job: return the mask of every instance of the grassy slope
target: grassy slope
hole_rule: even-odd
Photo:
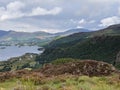
[[[79,76],[63,75],[64,76],[59,76],[50,78],[46,78],[42,79],[41,77],[40,81],[36,82],[38,81],[33,81],[29,79],[28,80],[20,79],[12,79],[2,83],[0,83],[0,90],[13,90],[11,89],[18,90],[119,90],[120,88],[120,80],[119,80],[117,75],[110,76],[106,77],[95,77]]]

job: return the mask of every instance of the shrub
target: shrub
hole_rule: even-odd
[[[61,59],[57,59],[51,62],[51,63],[56,65],[59,64],[64,64],[70,62],[74,62],[75,60],[76,59],[68,58],[59,58]]]

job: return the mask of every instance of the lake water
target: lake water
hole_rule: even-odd
[[[38,48],[40,47],[36,46],[24,46],[20,47],[16,46],[6,46],[5,48],[2,46],[0,46],[0,61],[3,61],[9,59],[13,57],[16,57],[24,55],[26,53],[35,53],[39,54],[43,52],[41,51],[39,51]]]

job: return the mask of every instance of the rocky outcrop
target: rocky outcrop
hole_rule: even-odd
[[[117,70],[110,64],[103,62],[91,60],[82,60],[84,61],[79,60],[81,61],[76,61],[63,64],[58,65],[54,65],[50,64],[44,66],[41,70],[42,73],[49,76],[54,75],[70,74],[75,75],[82,75],[93,76],[97,76],[108,75],[113,74],[111,73]]]
[[[116,57],[116,63],[120,63],[120,51],[119,51]]]
[[[4,72],[0,72],[0,82],[2,82],[8,79],[15,78],[20,78],[27,77],[25,78],[29,77],[27,78],[34,77],[39,77],[36,79],[40,78],[44,78],[53,76],[66,75],[66,74],[71,75],[78,76],[79,74],[79,76],[83,75],[92,76],[104,76],[111,75],[113,73],[117,73],[117,70],[110,64],[103,62],[91,60],[82,60],[78,61],[75,61],[62,64],[56,64],[58,65],[52,64],[47,64],[43,66],[43,68],[36,70],[28,70],[24,69],[15,71]]]

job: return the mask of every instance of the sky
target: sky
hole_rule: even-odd
[[[0,30],[11,30],[28,32],[43,31],[52,33],[61,32],[71,29],[76,28],[85,28],[91,30],[99,30],[99,29],[107,27],[107,26],[120,23],[120,0],[0,0]]]

